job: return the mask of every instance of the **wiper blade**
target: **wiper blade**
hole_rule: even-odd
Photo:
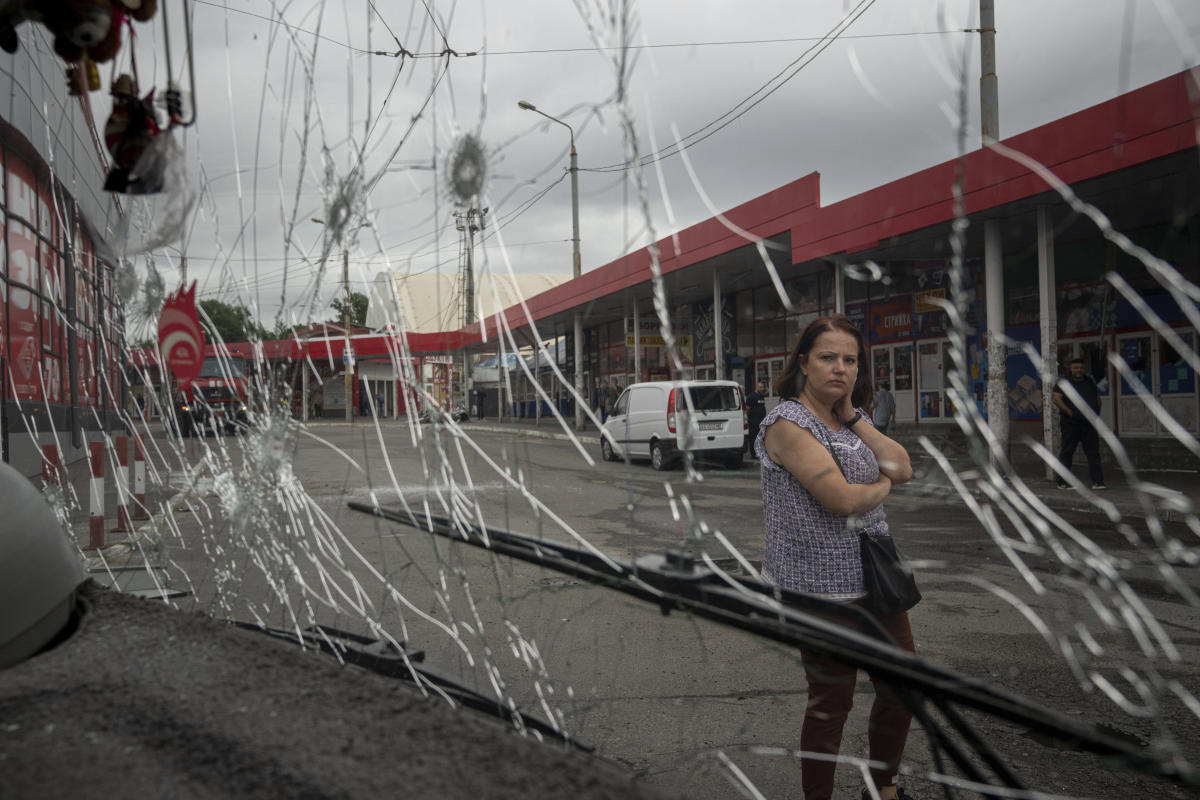
[[[697,566],[689,556],[675,553],[646,557],[629,564],[591,551],[488,527],[484,529],[432,515],[422,517],[365,503],[349,502],[351,509],[535,564],[657,604],[664,613],[681,610],[858,667],[891,684],[929,734],[931,745],[949,756],[970,780],[983,785],[994,784],[930,716],[930,706],[938,709],[960,738],[993,772],[1003,786],[1014,789],[1026,788],[1000,757],[957,711],[957,707],[971,708],[1010,722],[1026,725],[1035,731],[1140,772],[1191,786],[1200,786],[1200,771],[1166,753],[1161,757],[1084,725],[1038,703],[926,661],[895,646],[875,619],[858,606],[834,602]]]
[[[498,698],[479,692],[446,673],[427,666],[415,666],[425,660],[424,651],[413,651],[389,641],[374,639],[324,625],[314,625],[301,630],[264,627],[255,623],[234,620],[231,624],[299,645],[304,648],[323,651],[349,663],[388,677],[408,680],[414,684],[433,687],[452,700],[464,706],[493,716],[544,736],[560,741],[586,753],[594,753],[594,748],[575,739],[540,717],[520,711],[504,703]]]

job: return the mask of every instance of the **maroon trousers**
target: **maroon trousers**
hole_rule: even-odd
[[[857,677],[857,669],[834,660],[803,651],[802,655],[808,683],[808,701],[801,733],[801,749],[806,753],[821,753],[835,755],[839,752],[844,724],[851,709]],[[891,687],[872,676],[876,696],[870,713],[868,733],[869,759],[887,765],[881,770],[871,769],[871,777],[877,787],[893,784],[905,746],[912,716]],[[830,800],[834,789],[836,761],[802,758],[802,783],[805,800]],[[879,622],[902,649],[915,653],[915,646],[907,612],[882,617]]]

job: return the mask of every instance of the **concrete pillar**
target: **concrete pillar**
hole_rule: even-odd
[[[302,421],[306,423],[309,419],[309,410],[311,402],[309,395],[309,381],[308,366],[305,360],[300,361],[302,380]]]
[[[723,319],[720,275],[718,270],[714,268],[712,281],[713,297],[713,325],[714,347],[714,369],[716,379],[721,380],[725,378],[723,343]]]
[[[1009,435],[1009,410],[1006,366],[1007,348],[1003,341],[1005,331],[1003,262],[999,220],[987,220],[984,224],[984,249],[986,300],[988,372],[987,393],[987,409],[989,426],[1000,447],[1007,453]]]
[[[1037,249],[1041,337],[1040,341],[1043,364],[1041,377],[1043,408],[1043,444],[1052,453],[1058,453],[1057,428],[1055,424],[1058,414],[1051,400],[1052,391],[1058,376],[1057,349],[1057,327],[1056,284],[1052,214],[1046,206],[1039,206],[1037,210]],[[1054,472],[1050,464],[1045,464],[1045,475],[1048,481],[1054,479]]]
[[[634,370],[637,382],[642,380],[642,371],[641,362],[642,350],[640,340],[640,315],[638,305],[635,299],[633,306],[634,347]]]
[[[839,261],[834,263],[834,273],[833,277],[834,281],[834,311],[838,314],[845,314],[845,302],[844,271],[842,263]]]

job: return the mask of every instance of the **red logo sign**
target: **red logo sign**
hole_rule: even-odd
[[[166,299],[160,318],[158,330],[160,352],[164,361],[178,382],[181,389],[186,389],[198,374],[203,364],[205,341],[204,333],[199,323],[195,300],[195,281],[188,290],[181,289]]]

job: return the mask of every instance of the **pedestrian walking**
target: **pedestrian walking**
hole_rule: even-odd
[[[757,458],[753,445],[757,438],[760,426],[766,414],[765,401],[767,387],[765,381],[759,380],[756,385],[754,390],[747,394],[745,400],[747,408],[748,432],[746,447],[751,458]]]
[[[790,590],[817,595],[836,602],[861,604],[865,595],[859,533],[878,539],[890,536],[883,505],[892,487],[913,477],[907,450],[875,429],[863,410],[872,402],[869,380],[858,372],[867,359],[862,335],[847,317],[839,315],[815,320],[802,332],[773,388],[782,400],[764,419],[754,446],[762,463],[765,542],[762,570],[764,579]],[[808,684],[808,699],[800,736],[801,752],[837,755],[855,692],[856,668],[811,651],[801,651]],[[872,677],[876,689],[868,734],[871,779],[883,800],[912,798],[894,784],[911,723],[911,714],[892,687]],[[830,800],[834,787],[836,761],[801,757],[804,800]],[[900,648],[916,652],[907,612],[877,614],[877,620]]]
[[[1101,406],[1097,384],[1086,372],[1083,358],[1074,358],[1069,364],[1067,377],[1058,381],[1052,394],[1052,402],[1061,411],[1061,447],[1058,459],[1067,470],[1071,470],[1075,450],[1081,443],[1087,460],[1093,489],[1098,490],[1106,489],[1099,452],[1099,436],[1097,428],[1091,423],[1073,398],[1067,396],[1063,387],[1069,384],[1085,405],[1098,416]],[[1069,484],[1060,477],[1057,481],[1059,488],[1069,488]]]
[[[474,390],[475,398],[476,416],[477,420],[482,420],[485,414],[486,394],[482,389],[477,388]]]
[[[880,386],[873,399],[872,420],[876,428],[885,435],[889,435],[895,414],[895,401],[890,391],[889,382],[881,382]]]

